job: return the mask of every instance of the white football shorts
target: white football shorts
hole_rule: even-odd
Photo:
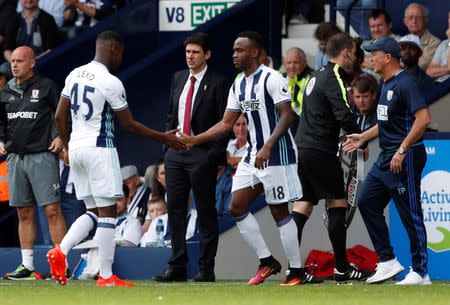
[[[266,201],[269,204],[279,204],[299,200],[302,196],[302,189],[300,181],[297,174],[297,164],[293,164],[276,166],[269,166],[264,169],[258,169],[252,165],[241,161],[238,165],[235,175],[233,177],[232,192],[249,187],[253,187],[258,184],[262,183],[264,190]]]
[[[76,193],[78,199],[83,200],[87,203],[94,198],[97,207],[109,206],[115,203],[117,198],[123,197],[122,179],[120,169],[120,165],[117,152],[115,148],[97,147],[80,147],[73,150],[69,149],[69,156],[70,170],[72,174]]]

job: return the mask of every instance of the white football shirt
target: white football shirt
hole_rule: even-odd
[[[72,131],[69,145],[72,150],[81,147],[115,147],[114,136],[113,111],[119,111],[128,107],[125,90],[121,81],[116,77],[110,73],[106,66],[93,60],[92,62],[74,69],[67,77],[61,95],[69,99],[71,103]]]
[[[243,161],[249,164],[254,164],[257,153],[272,134],[279,120],[280,116],[276,108],[279,103],[291,103],[291,98],[285,78],[278,72],[271,68],[261,65],[256,71],[246,77],[244,73],[240,73],[236,78],[233,85],[230,89],[226,111],[242,112],[246,118],[248,131],[248,143],[247,154],[243,157]],[[297,149],[293,138],[289,129],[272,148],[271,154],[269,160],[269,166],[273,166],[293,164],[297,162]]]

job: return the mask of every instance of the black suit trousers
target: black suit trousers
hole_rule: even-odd
[[[171,233],[172,255],[168,263],[170,268],[177,269],[181,269],[185,268],[188,260],[185,237],[187,225],[187,218],[188,204],[190,189],[192,188],[197,210],[197,219],[200,237],[200,257],[199,262],[200,270],[213,271],[218,244],[218,227],[217,212],[215,206],[215,192],[218,166],[211,163],[208,157],[208,149],[201,147],[195,147],[188,151],[178,152],[172,149],[168,149],[164,156],[166,186],[167,194],[168,224]]]

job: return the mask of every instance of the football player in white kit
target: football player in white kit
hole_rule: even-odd
[[[122,280],[112,273],[112,266],[115,248],[114,239],[116,211],[116,200],[122,196],[122,180],[118,156],[114,143],[113,112],[124,129],[135,134],[156,139],[176,149],[184,149],[184,144],[180,143],[175,136],[176,130],[163,133],[153,130],[134,120],[127,104],[125,90],[121,81],[109,72],[118,68],[122,60],[123,42],[116,32],[106,31],[97,36],[95,59],[89,63],[75,69],[67,76],[55,117],[57,128],[63,142],[65,153],[65,162],[69,161],[78,199],[84,200],[88,212],[77,219],[61,243],[47,253],[52,276],[62,285],[66,285],[66,256],[72,248],[88,235],[90,230],[97,226],[94,240],[98,243],[100,262],[100,270],[97,286],[135,286]],[[70,113],[72,125],[70,136],[67,122]]]
[[[280,272],[282,266],[271,254],[263,238],[257,221],[249,211],[252,202],[263,192],[274,219],[279,229],[282,243],[289,262],[289,273],[283,285],[293,286],[305,283],[316,283],[316,278],[309,278],[301,264],[296,224],[291,217],[287,203],[302,198],[302,190],[297,173],[297,150],[289,128],[292,121],[291,97],[285,79],[276,71],[261,64],[258,59],[264,44],[261,37],[257,32],[242,32],[234,42],[233,55],[234,66],[244,72],[237,76],[229,93],[227,108],[221,121],[204,133],[191,137],[182,134],[183,141],[190,147],[216,138],[230,131],[242,112],[247,120],[249,136],[247,153],[242,159],[233,178],[231,204],[228,212],[236,221],[239,231],[261,261],[257,273],[249,280],[248,285],[258,285],[271,275]]]

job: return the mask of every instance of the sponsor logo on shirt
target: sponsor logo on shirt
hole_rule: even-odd
[[[388,121],[388,106],[384,105],[378,105],[377,110],[377,119],[381,121]]]
[[[38,112],[34,112],[18,111],[20,112],[8,113],[8,119],[10,120],[19,118],[24,119],[36,119]]]
[[[250,100],[240,101],[240,106],[241,112],[245,112],[256,111],[260,110],[260,103],[259,99],[254,99]]]

